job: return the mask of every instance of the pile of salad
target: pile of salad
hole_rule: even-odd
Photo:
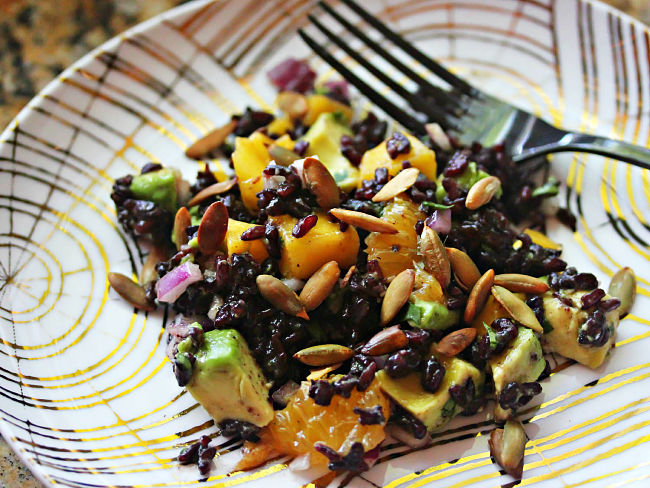
[[[432,434],[458,415],[472,415],[485,409],[496,424],[489,441],[492,456],[506,472],[520,479],[527,436],[517,415],[542,389],[541,383],[551,372],[544,353],[555,353],[595,369],[604,362],[613,344],[619,318],[628,312],[634,300],[635,278],[629,267],[617,272],[606,294],[593,274],[576,270],[561,259],[561,248],[544,234],[550,199],[558,193],[558,182],[549,177],[546,158],[516,166],[502,147],[462,146],[435,124],[427,125],[427,134],[411,134],[354,107],[345,81],[319,81],[307,64],[290,58],[268,74],[278,91],[279,115],[248,109],[195,143],[185,154],[205,162],[191,185],[173,168],[150,162],[137,174],[116,179],[112,195],[120,224],[135,239],[148,242],[151,249],[138,282],[116,272],[108,275],[112,288],[140,310],[168,307],[176,314],[166,325],[167,352],[176,378],[210,414],[224,436],[239,436],[245,441],[238,469],[251,469],[276,458],[290,459],[295,470],[323,466],[335,473],[367,471],[378,459],[381,445],[389,436],[416,448],[427,445]],[[203,476],[208,474],[215,451],[206,435],[179,454],[180,463],[197,463]],[[213,161],[217,157],[229,158],[231,172]]]

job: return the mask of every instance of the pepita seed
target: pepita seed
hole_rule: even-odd
[[[347,287],[352,276],[356,270],[356,266],[352,265],[348,270],[344,276],[341,280],[340,285],[339,284],[340,289]]]
[[[486,204],[491,200],[501,187],[501,183],[498,177],[492,176],[488,176],[480,180],[473,184],[469,191],[465,201],[465,205],[468,209],[473,210],[477,209]]]
[[[300,158],[300,156],[292,151],[279,145],[273,144],[268,149],[269,154],[276,164],[287,167]]]
[[[432,274],[438,281],[444,290],[449,285],[451,278],[451,267],[449,258],[444,245],[435,231],[428,226],[424,226],[419,243],[419,250],[424,259],[424,264],[425,270]]]
[[[491,288],[491,291],[493,296],[504,308],[511,318],[534,331],[542,333],[543,329],[531,308],[522,300],[504,287],[496,285]]]
[[[136,308],[146,311],[152,311],[155,309],[155,305],[147,300],[145,289],[125,275],[114,272],[108,272],[108,280],[112,288],[123,298]]]
[[[481,276],[480,272],[473,260],[464,252],[455,248],[446,248],[447,255],[449,259],[454,276],[456,281],[463,290],[467,291],[471,290],[474,285]]]
[[[505,424],[503,429],[499,428],[493,430],[489,439],[490,454],[494,459],[508,474],[517,479],[521,479],[523,468],[523,464],[527,437],[524,429],[521,423],[517,421],[508,420]]]
[[[393,278],[387,289],[383,300],[380,315],[380,322],[382,326],[387,324],[393,319],[408,300],[413,288],[415,281],[415,272],[411,269],[406,269]]]
[[[237,122],[233,120],[222,126],[213,130],[192,144],[185,152],[186,156],[193,159],[201,159],[209,155],[220,146],[225,140],[235,129],[237,125]]]
[[[259,290],[263,297],[276,308],[289,315],[295,316],[309,320],[309,318],[303,306],[295,292],[280,280],[270,275],[258,275],[256,279],[256,283]]]
[[[280,92],[277,96],[276,101],[280,110],[293,119],[301,119],[307,112],[309,107],[308,106],[307,98],[303,95],[296,92],[287,91],[285,92]]]
[[[439,353],[449,357],[453,357],[457,355],[470,345],[476,336],[477,331],[474,327],[470,327],[454,331],[448,334],[440,340],[440,342],[435,346],[435,350]]]
[[[408,346],[408,339],[405,333],[396,325],[382,330],[376,334],[365,344],[361,350],[363,354],[374,356],[378,356],[390,353]]]
[[[307,381],[316,381],[324,377],[331,372],[336,370],[344,363],[339,362],[331,365],[316,369],[311,370],[309,375],[307,377]]]
[[[340,276],[340,269],[336,261],[330,261],[324,265],[311,276],[304,286],[300,294],[299,298],[305,309],[308,312],[318,307],[327,297],[332,291]]]
[[[495,274],[493,269],[490,269],[483,274],[475,284],[471,290],[469,295],[464,314],[464,321],[467,323],[471,323],[478,313],[480,313],[485,305],[486,301],[492,287]]]
[[[425,125],[425,129],[427,133],[433,142],[439,146],[442,150],[447,151],[452,151],[451,141],[440,125],[436,123],[429,123]]]
[[[306,348],[294,354],[293,358],[309,366],[318,367],[332,365],[345,361],[354,355],[354,350],[342,345],[334,344],[323,344]]]
[[[162,261],[167,261],[171,256],[166,246],[153,246],[147,256],[140,273],[140,283],[144,286],[158,278],[158,274],[156,268],[157,264]]]
[[[189,201],[187,205],[189,207],[196,205],[211,197],[224,193],[232,189],[237,182],[237,178],[233,178],[222,182],[218,182],[211,185],[205,188],[192,197]]]
[[[407,168],[401,171],[393,178],[386,183],[372,199],[373,202],[381,202],[393,199],[394,197],[407,190],[416,182],[420,171],[416,168],[410,167],[412,168]]]
[[[191,225],[191,217],[187,208],[185,207],[180,207],[175,216],[173,230],[172,235],[172,239],[176,246],[177,250],[180,250],[181,246],[188,243],[188,237],[186,233],[186,228]]]
[[[394,234],[398,233],[398,229],[391,223],[385,220],[360,212],[338,208],[332,208],[331,213],[339,220],[349,224],[360,228],[369,232],[375,232],[389,234]]]
[[[494,284],[503,287],[512,292],[517,293],[517,292],[533,294],[540,294],[546,292],[549,288],[547,283],[540,279],[527,275],[513,273],[509,274],[500,274],[495,276],[494,280]]]
[[[619,299],[621,303],[618,309],[619,317],[622,318],[627,315],[635,302],[636,294],[636,280],[635,275],[631,268],[625,267],[616,272],[611,280],[608,291],[610,295]]]
[[[199,248],[204,255],[211,255],[217,252],[226,235],[228,227],[228,212],[223,202],[219,201],[211,204],[204,214],[198,229],[198,244]]]
[[[326,209],[334,208],[340,204],[340,190],[334,178],[322,162],[315,158],[309,157],[304,159],[303,168],[304,179],[308,188],[315,196],[318,204],[321,208]]]

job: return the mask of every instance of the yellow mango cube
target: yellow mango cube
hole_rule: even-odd
[[[303,118],[303,122],[307,125],[312,125],[321,114],[326,113],[334,113],[339,112],[343,114],[348,122],[349,123],[353,117],[353,111],[351,107],[326,96],[319,94],[314,94],[307,97],[308,110],[306,114]]]
[[[359,168],[362,180],[373,179],[375,174],[375,170],[381,167],[386,167],[392,176],[396,175],[402,168],[402,163],[408,160],[412,167],[418,168],[426,177],[432,180],[436,180],[436,174],[437,166],[434,151],[425,146],[420,140],[408,133],[404,133],[410,143],[411,147],[409,152],[405,154],[399,154],[396,159],[392,159],[388,153],[386,147],[387,139],[377,146],[364,154]]]
[[[233,164],[243,202],[247,209],[255,214],[258,210],[256,194],[263,189],[263,182],[261,176],[263,170],[270,163],[271,158],[268,152],[268,147],[273,141],[262,133],[256,132],[248,138],[237,137],[235,141],[235,149],[232,155]]]
[[[227,233],[223,245],[223,251],[230,256],[233,254],[250,253],[254,260],[261,264],[268,256],[268,252],[262,240],[245,241],[241,240],[241,234],[248,229],[256,225],[232,219],[229,219]]]
[[[280,271],[286,277],[291,277],[299,279],[307,279],[324,264],[333,260],[337,262],[341,268],[347,268],[353,265],[356,261],[360,243],[357,231],[352,225],[345,232],[341,232],[339,224],[330,222],[325,213],[319,212],[317,224],[301,238],[292,237],[292,230],[299,219],[286,215],[270,217],[272,221],[278,228],[282,244],[281,249]]]

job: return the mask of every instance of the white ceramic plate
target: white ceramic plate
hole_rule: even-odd
[[[136,314],[107,287],[107,271],[137,272],[143,260],[139,248],[118,229],[110,196],[112,180],[153,159],[181,167],[190,179],[198,167],[182,155],[188,143],[248,105],[267,107],[275,96],[264,75],[269,67],[290,56],[312,56],[294,32],[305,23],[310,0],[195,2],[164,14],[105,44],[64,72],[28,105],[0,137],[0,412],[2,433],[36,475],[47,484],[73,486],[173,486],[197,483],[197,469],[180,469],[173,459],[182,445],[215,430],[208,417],[177,385],[160,344],[162,316]],[[544,386],[538,409],[524,413],[528,435],[523,486],[649,486],[650,396],[650,266],[650,174],[600,157],[565,155],[554,158],[553,170],[569,189],[561,199],[580,217],[578,233],[552,226],[551,235],[564,244],[568,262],[595,273],[606,283],[617,267],[633,266],[639,278],[638,301],[633,313],[621,323],[615,350],[605,365],[594,372],[576,364],[559,370]],[[595,2],[573,0],[391,1],[365,3],[414,42],[479,86],[563,125],[648,145],[650,101],[650,34],[644,26]],[[434,447],[410,454],[394,443],[384,450],[379,464],[349,486],[497,486],[513,481],[490,462],[486,434],[492,426],[479,417],[457,420],[435,439]],[[220,452],[207,486],[298,486],[310,482],[309,475],[294,475],[280,463],[253,472],[228,474],[239,456],[233,443],[219,438]],[[314,60],[321,73],[328,68]]]

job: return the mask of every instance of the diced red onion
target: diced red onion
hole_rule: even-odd
[[[191,284],[203,280],[203,276],[198,265],[188,261],[174,268],[160,279],[156,285],[157,298],[159,302],[173,303],[187,288]]]
[[[283,176],[279,175],[275,175],[269,176],[263,173],[263,189],[276,189],[287,179]]]
[[[300,60],[293,58],[289,58],[271,69],[267,74],[271,82],[281,91],[293,91],[303,93],[313,89],[316,74],[305,61]]]
[[[442,210],[435,210],[425,221],[426,225],[440,234],[446,234],[450,232],[451,228],[451,209],[444,209]]]
[[[380,447],[379,445],[374,448],[364,453],[363,458],[364,462],[365,461],[369,468],[370,468],[376,463],[379,458],[380,452]]]
[[[341,95],[345,98],[349,100],[349,83],[345,80],[333,80],[322,83],[329,91],[333,93],[337,93]]]
[[[303,188],[306,187],[306,182],[304,178],[304,166],[305,158],[294,161],[289,167],[290,168],[295,168],[297,176],[299,176],[300,177]]]

